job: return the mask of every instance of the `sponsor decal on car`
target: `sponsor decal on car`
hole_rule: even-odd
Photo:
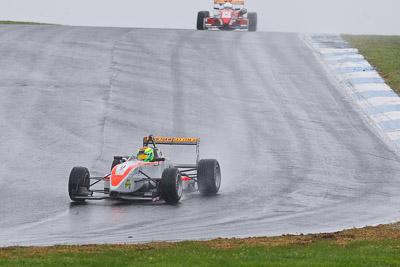
[[[131,180],[128,178],[125,183],[125,188],[126,188],[130,189],[131,187]]]

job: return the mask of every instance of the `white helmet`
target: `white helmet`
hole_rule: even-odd
[[[233,5],[230,3],[228,2],[224,4],[223,8],[226,8],[233,9]]]

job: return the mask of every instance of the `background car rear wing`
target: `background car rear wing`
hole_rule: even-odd
[[[195,145],[196,147],[196,163],[198,163],[200,159],[199,154],[199,152],[200,138],[181,138],[161,137],[155,137],[151,135],[148,137],[144,137],[143,140],[143,146],[148,146],[150,142],[151,143],[156,147],[156,145]]]
[[[234,7],[234,9],[239,10],[243,8],[244,8],[244,0],[234,0],[231,2]],[[217,11],[221,9],[223,4],[225,4],[225,0],[214,0],[214,10]]]

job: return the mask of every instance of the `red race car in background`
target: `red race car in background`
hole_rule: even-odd
[[[202,11],[198,12],[197,23],[197,30],[219,29],[222,30],[246,30],[254,32],[257,30],[257,13],[253,12],[248,13],[244,6],[244,0],[232,0],[234,1],[226,0],[214,0],[214,16],[210,16],[209,11]]]

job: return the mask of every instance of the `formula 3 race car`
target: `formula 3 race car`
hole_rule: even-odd
[[[225,0],[214,0],[214,16],[210,16],[210,13],[207,11],[202,11],[198,12],[197,23],[197,29],[200,30],[214,29],[227,30],[246,30],[254,32],[257,30],[257,13],[251,12],[247,13],[247,9],[244,6],[244,0],[236,0],[225,2]]]
[[[111,173],[101,177],[91,177],[88,169],[84,167],[74,167],[69,175],[68,192],[71,200],[75,202],[83,202],[86,200],[99,200],[109,198],[113,199],[132,200],[143,200],[154,201],[162,199],[168,203],[177,203],[181,198],[183,191],[190,192],[200,191],[201,195],[214,195],[218,193],[221,182],[221,173],[220,166],[217,160],[213,159],[199,159],[199,152],[200,138],[170,138],[154,137],[151,135],[143,138],[143,146],[146,147],[152,146],[154,153],[154,157],[150,162],[146,162],[137,158],[137,155],[129,156],[114,156],[114,160],[111,167]],[[170,159],[164,156],[156,145],[191,145],[196,146],[196,164],[181,164],[173,165]],[[95,189],[97,184],[103,181],[103,187]]]

